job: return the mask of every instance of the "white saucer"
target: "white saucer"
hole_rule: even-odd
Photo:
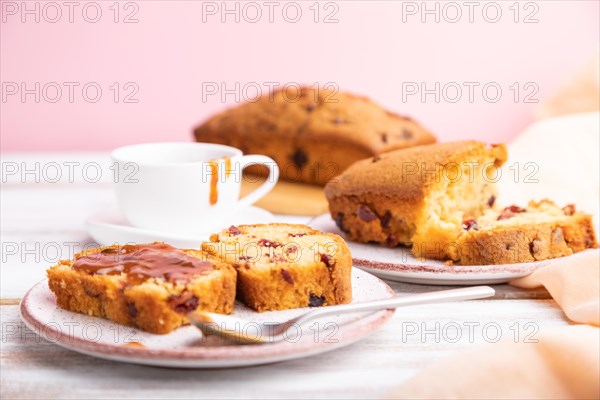
[[[149,230],[132,226],[116,208],[102,211],[92,215],[86,220],[85,225],[89,233],[98,244],[105,245],[132,243],[143,243],[157,241],[166,242],[176,247],[187,248],[197,248],[202,241],[208,240],[209,236],[228,226],[233,225],[265,223],[272,223],[275,219],[273,214],[261,208],[250,206],[225,217],[219,226],[204,226],[200,232],[192,234],[181,234]]]
[[[389,248],[379,245],[358,243],[349,241],[336,225],[329,214],[323,214],[310,221],[308,225],[321,231],[335,233],[343,237],[347,242],[351,251],[354,265],[379,277],[388,280],[411,283],[434,285],[473,285],[506,283],[511,280],[529,275],[535,270],[548,264],[550,260],[528,263],[497,265],[449,266],[442,261],[427,259],[415,258],[409,248],[403,247]]]

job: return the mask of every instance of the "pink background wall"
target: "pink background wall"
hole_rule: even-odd
[[[535,86],[523,87],[528,81],[540,88],[532,98],[543,101],[599,49],[599,4],[594,1],[539,1],[519,4],[519,22],[515,23],[514,1],[498,2],[502,15],[497,23],[487,22],[497,15],[493,5],[482,11],[488,2],[479,2],[469,23],[469,9],[460,2],[462,17],[455,24],[456,9],[443,2],[428,2],[428,8],[440,7],[440,22],[435,22],[435,15],[421,15],[422,2],[390,2],[340,1],[320,4],[319,22],[314,23],[314,1],[297,2],[303,14],[298,23],[285,21],[282,2],[274,9],[273,22],[269,22],[268,8],[259,0],[263,17],[254,24],[256,10],[240,2],[240,22],[232,15],[205,15],[202,11],[223,7],[221,2],[194,2],[140,1],[120,4],[119,22],[115,24],[113,1],[97,2],[102,12],[99,22],[91,23],[97,10],[81,1],[69,21],[69,9],[61,4],[61,18],[53,24],[58,11],[42,2],[27,2],[31,10],[38,4],[40,21],[36,23],[34,14],[23,14],[21,2],[2,1],[1,48],[1,146],[3,151],[40,150],[106,150],[128,143],[168,140],[190,140],[192,126],[237,100],[229,94],[225,104],[217,94],[203,99],[203,82],[225,83],[229,88],[251,84],[267,89],[263,82],[333,83],[346,90],[366,94],[391,109],[417,118],[444,140],[473,137],[494,141],[508,140],[532,120],[536,103],[524,103],[524,98]],[[433,94],[422,100],[418,94],[402,99],[405,82],[425,83],[429,88],[455,81],[463,87],[462,99],[452,104],[453,89],[436,102]],[[102,95],[96,104],[84,100],[81,87],[90,81],[102,88]],[[481,89],[486,82],[494,82],[504,91],[496,104],[484,99]],[[34,95],[11,94],[23,81],[30,90],[40,81],[40,101],[36,104]],[[53,86],[42,87],[51,81],[61,87],[63,97],[55,103],[49,102],[57,95]],[[123,96],[137,86],[139,90],[133,97],[138,103],[123,103]],[[470,103],[468,89],[462,82],[479,82]],[[337,23],[323,23],[324,16],[336,10]],[[510,86],[519,81],[521,91],[516,103]],[[76,82],[71,103],[68,88],[63,82]],[[115,101],[113,82],[119,82],[120,101]],[[538,22],[524,23],[525,17],[533,12]],[[288,5],[286,17],[293,20],[296,10]],[[137,23],[122,23],[132,11]],[[419,7],[415,15],[408,13]],[[232,9],[236,2],[227,2]]]

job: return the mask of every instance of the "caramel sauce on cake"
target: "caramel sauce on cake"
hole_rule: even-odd
[[[126,274],[128,283],[139,284],[151,278],[161,278],[171,283],[184,282],[188,281],[197,275],[214,270],[214,264],[188,254],[168,244],[156,243],[155,244],[127,245],[117,248],[107,248],[99,252],[85,255],[77,258],[73,264],[73,269],[93,275],[115,275]]]

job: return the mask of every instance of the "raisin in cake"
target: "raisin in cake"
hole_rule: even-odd
[[[480,218],[463,221],[462,227],[463,231],[457,241],[457,251],[454,260],[464,265],[505,264],[537,261],[569,255],[584,249],[598,247],[591,216],[577,211],[573,204],[561,208],[548,199],[538,202],[532,201],[524,208],[514,205],[505,208],[500,211],[488,210]]]
[[[446,245],[454,242],[461,230],[461,221],[478,216],[494,205],[496,193],[494,181],[498,169],[506,159],[506,150],[503,145],[491,146],[475,141],[441,143],[394,151],[357,162],[335,180],[326,185],[325,191],[332,217],[350,240],[366,243],[373,242],[392,247],[402,244],[409,245],[414,244],[417,255],[439,259],[446,259],[452,249]]]
[[[135,326],[143,330],[154,333],[167,333],[188,322],[185,314],[195,310],[201,310],[222,313],[231,313],[234,309],[236,285],[236,273],[232,266],[205,252],[197,250],[181,250],[164,243],[102,247],[77,254],[73,260],[64,260],[47,271],[51,291],[55,294],[57,303],[61,308],[94,316],[107,318],[118,323]]]
[[[197,141],[224,144],[239,148],[246,154],[258,153],[270,156],[278,163],[283,179],[322,185],[343,171],[355,161],[391,150],[436,142],[434,136],[412,119],[389,112],[367,98],[321,88],[289,87],[263,96],[254,101],[243,104],[214,116],[196,128],[194,134]]]
[[[258,311],[278,310],[309,306],[313,307],[347,303],[351,301],[351,274],[352,260],[348,247],[342,238],[334,234],[326,234],[303,225],[285,224],[274,224],[233,226],[211,236],[211,242],[202,243],[202,249],[233,264],[237,271],[238,298],[250,307]]]

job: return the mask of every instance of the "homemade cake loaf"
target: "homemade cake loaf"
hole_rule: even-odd
[[[351,274],[352,260],[348,247],[342,238],[335,234],[323,233],[303,225],[276,224],[233,226],[211,236],[211,242],[202,243],[202,249],[231,263],[237,271],[238,298],[248,306],[258,311],[278,310],[301,307],[315,307],[347,303],[351,301]]]
[[[476,219],[464,220],[462,226],[463,231],[456,242],[457,251],[453,260],[463,265],[504,264],[530,262],[570,255],[576,252],[589,248],[598,247],[591,216],[577,211],[574,205],[568,205],[563,208],[558,207],[555,203],[549,200],[543,200],[539,202],[531,201],[525,209],[515,205],[507,207],[500,211],[489,210]]]
[[[49,286],[61,308],[94,316],[107,318],[118,323],[135,326],[151,333],[167,333],[188,322],[186,314],[195,310],[201,310],[220,313],[231,313],[234,309],[236,286],[236,274],[234,268],[218,258],[200,250],[180,250],[163,243],[103,247],[76,254],[73,260],[64,260],[48,269]]]
[[[197,141],[224,144],[239,148],[246,154],[264,154],[270,156],[278,163],[282,179],[323,185],[343,171],[355,161],[392,150],[436,142],[434,136],[412,119],[387,111],[367,98],[322,88],[289,86],[285,89],[279,90],[228,110],[214,116],[195,129],[194,134]]]
[[[479,215],[494,205],[496,193],[494,182],[498,169],[506,159],[506,151],[503,145],[491,146],[475,141],[434,144],[391,152],[357,162],[339,177],[326,186],[325,191],[332,217],[350,240],[361,242],[374,242],[393,247],[402,244],[408,245],[414,243],[425,244],[415,248],[419,255],[431,258],[443,259],[447,257],[446,243],[454,242],[460,233],[462,221]],[[425,245],[435,242],[435,246]]]
[[[590,215],[575,212],[573,205],[561,209],[549,200],[530,203],[527,209],[512,206],[499,210],[495,208],[496,192],[494,182],[498,180],[500,167],[508,157],[504,145],[488,145],[474,141],[436,144],[396,151],[357,162],[335,181],[328,184],[325,191],[332,217],[350,240],[366,243],[373,242],[393,247],[402,244],[412,246],[413,253],[418,257],[448,260],[465,265],[512,263],[540,260],[567,255],[597,245]]]

